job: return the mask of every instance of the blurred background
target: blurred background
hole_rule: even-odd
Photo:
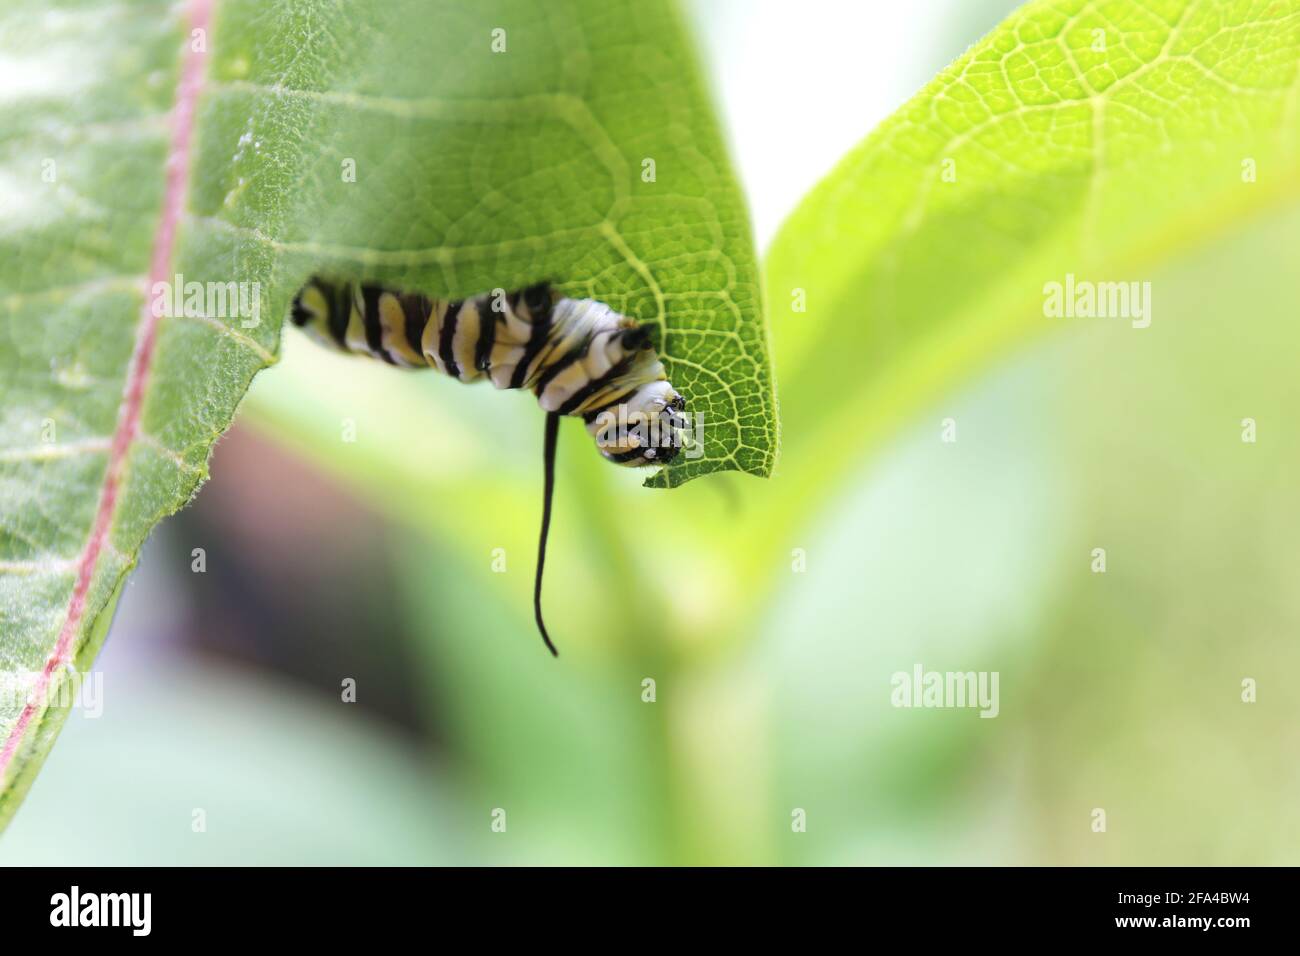
[[[1081,321],[948,391],[900,431],[863,435],[846,468],[822,469],[790,426],[855,386],[781,364],[788,315],[772,318],[778,392],[787,423],[778,475],[768,482],[721,474],[663,493],[600,461],[579,428],[564,428],[545,602],[561,659],[547,656],[531,622],[531,586],[541,495],[541,417],[532,401],[337,357],[288,332],[281,365],[257,379],[196,503],[155,531],[126,590],[98,669],[104,673],[103,716],[75,713],[0,846],[5,864],[418,864],[422,863],[1153,864],[1295,863],[1300,845],[1300,706],[1286,676],[1297,670],[1300,442],[1285,432],[1300,395],[1294,374],[1300,294],[1280,295],[1277,277],[1300,269],[1295,213],[1251,223],[1150,276],[1166,292],[1152,328],[1135,337],[1124,322]],[[750,202],[760,251],[801,196],[858,140],[1015,6],[990,0],[918,0],[907,5],[703,0],[690,8]],[[927,670],[1000,672],[1000,715],[891,707],[890,675],[921,664]],[[845,322],[845,347],[871,352],[866,328]],[[1239,440],[1244,416],[1258,421],[1258,443]],[[1093,548],[1107,548],[1107,573],[1092,573]],[[939,440],[945,418],[959,423],[956,443]],[[1107,833],[1092,832],[1093,809],[1106,809]],[[1240,699],[1246,678],[1259,682],[1254,705]]]

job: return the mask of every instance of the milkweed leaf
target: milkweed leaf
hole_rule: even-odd
[[[672,378],[707,422],[706,452],[659,478],[670,485],[723,468],[769,474],[775,450],[774,400],[748,219],[676,9],[668,0],[490,0],[389,0],[355,4],[320,0],[192,0],[188,3],[11,0],[0,14],[0,427],[0,822],[7,819],[53,739],[66,687],[153,526],[186,503],[207,476],[208,458],[255,374],[276,361],[282,316],[299,285],[315,271],[455,296],[546,279],[657,324]]]

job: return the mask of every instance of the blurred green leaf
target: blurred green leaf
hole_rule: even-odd
[[[799,530],[810,564],[765,604],[756,646],[771,699],[767,742],[775,804],[807,809],[808,833],[783,835],[782,860],[800,864],[1280,865],[1297,859],[1300,837],[1290,824],[1300,790],[1289,754],[1300,707],[1285,678],[1300,666],[1299,607],[1289,571],[1300,561],[1300,446],[1292,424],[1300,390],[1292,359],[1300,348],[1300,285],[1283,280],[1300,266],[1300,209],[1293,206],[1151,272],[1160,311],[1148,330],[1107,319],[1083,319],[944,401],[962,429],[957,443],[941,443],[937,423],[918,422],[857,470],[833,504],[834,520]],[[931,670],[1000,672],[1000,714],[988,721],[969,710],[903,710],[889,705],[890,677],[919,663]],[[1091,830],[1093,808],[1107,811],[1108,832]],[[1257,442],[1242,441],[1247,416],[1258,424]],[[1095,573],[1093,548],[1106,550],[1106,573]],[[1242,701],[1245,679],[1257,685],[1257,702]]]
[[[808,197],[772,246],[767,286],[782,382],[785,447],[767,534],[806,549],[818,577],[786,576],[758,617],[764,675],[774,689],[769,747],[777,805],[805,807],[817,826],[780,844],[789,862],[1278,863],[1295,854],[1284,838],[1295,782],[1273,768],[1295,710],[1288,698],[1248,707],[1239,698],[1243,677],[1294,670],[1294,604],[1275,569],[1294,566],[1296,445],[1275,430],[1267,448],[1239,440],[1243,415],[1284,428],[1295,401],[1296,191],[1300,177],[1300,3],[1029,3],[875,132]],[[954,712],[903,713],[886,704],[890,675],[920,662],[933,669],[1001,671],[1003,711],[993,722]],[[1043,286],[1070,273],[1083,280],[1151,281],[1154,321],[1144,330],[1121,318],[1046,319]],[[1049,333],[1057,335],[966,395],[961,384]],[[1113,557],[1108,575],[1093,575],[1088,560],[1098,545]],[[960,443],[941,444],[941,415],[959,422]],[[1087,824],[1096,806],[1112,815],[1103,840]],[[808,313],[790,311],[794,288],[807,294]]]
[[[795,500],[808,501],[891,429],[980,368],[1062,323],[1043,316],[1044,284],[1072,274],[1082,281],[1145,280],[1152,268],[1271,206],[1294,201],[1300,190],[1300,2],[1205,1],[1039,0],[1027,4],[933,81],[843,160],[789,218],[768,253],[766,286],[786,397],[782,408],[788,460],[817,460]],[[807,313],[792,310],[796,294],[806,298]]]
[[[15,756],[4,768],[1,824],[17,805],[15,781],[28,779],[53,739],[56,717],[38,694],[27,726],[20,719],[43,668],[78,659],[154,523],[183,505],[206,475],[208,455],[256,372],[273,362],[287,302],[308,275],[319,271],[455,296],[547,278],[662,326],[662,348],[675,383],[708,421],[707,454],[657,477],[671,485],[722,468],[768,474],[775,452],[775,408],[748,219],[674,6],[667,0],[576,0],[539,6],[522,0],[412,0],[352,5],[222,0],[211,31],[192,34],[184,7],[147,0],[117,5],[21,0],[0,14],[0,69],[24,80],[0,98],[0,253],[0,383],[0,658],[6,693],[0,704],[0,736]],[[204,70],[188,195],[168,271],[189,282],[257,283],[261,312],[162,319],[151,361],[132,362],[146,297],[180,65],[187,56]],[[79,569],[88,583],[82,616],[69,612]],[[137,428],[122,395],[137,385],[144,401]],[[100,550],[87,544],[98,515],[106,531]]]

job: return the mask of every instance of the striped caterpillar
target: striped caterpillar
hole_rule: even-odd
[[[495,291],[459,301],[440,301],[367,283],[333,282],[316,276],[297,294],[290,313],[292,322],[327,346],[409,368],[432,368],[466,383],[487,378],[497,389],[530,389],[547,415],[544,446],[544,503],[534,590],[534,615],[546,647],[558,657],[541,615],[541,588],[553,493],[556,440],[561,416],[580,416],[604,458],[621,465],[639,466],[670,463],[681,449],[681,429],[686,427],[684,399],[670,384],[652,341],[653,326],[639,324],[595,300],[558,297],[547,283],[515,292]]]

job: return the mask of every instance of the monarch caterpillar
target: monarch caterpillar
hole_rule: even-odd
[[[487,378],[498,389],[531,389],[545,412],[543,512],[534,587],[534,616],[544,642],[554,656],[559,654],[547,631],[541,609],[541,590],[553,495],[556,442],[560,416],[581,416],[604,458],[624,466],[667,464],[681,449],[681,429],[686,427],[684,398],[671,386],[652,342],[653,326],[635,322],[595,300],[559,297],[547,283],[512,293],[497,290],[460,301],[441,301],[368,283],[336,282],[314,276],[295,297],[289,314],[293,323],[327,346],[409,368],[432,367],[465,383]]]

